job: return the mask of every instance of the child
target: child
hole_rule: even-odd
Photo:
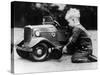
[[[90,62],[91,60],[95,61],[93,60],[98,61],[96,59],[92,59],[91,56],[93,57],[92,54],[92,42],[89,35],[88,34],[87,30],[80,24],[80,11],[78,9],[74,8],[70,8],[67,12],[65,18],[68,22],[68,25],[72,33],[72,34],[69,39],[69,42],[63,47],[63,51],[65,49],[67,49],[67,52],[70,52],[68,53],[73,54],[71,59],[73,63],[77,63]]]

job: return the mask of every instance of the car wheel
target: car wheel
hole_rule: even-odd
[[[62,51],[58,50],[59,49],[55,49],[51,52],[50,57],[52,59],[60,59],[62,56]]]
[[[43,61],[47,60],[49,54],[48,51],[48,46],[44,43],[41,43],[37,44],[34,48],[33,46],[33,50],[31,54],[32,59],[36,61]]]
[[[29,52],[23,51],[16,49],[17,53],[20,57],[28,59],[29,57]]]

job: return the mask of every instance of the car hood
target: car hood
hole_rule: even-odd
[[[29,25],[25,27],[29,27],[34,30],[37,30],[45,32],[56,32],[57,30],[55,26],[53,25],[37,25],[31,26],[33,25]]]

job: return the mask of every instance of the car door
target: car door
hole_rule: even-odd
[[[57,35],[57,40],[61,42],[62,40],[62,42],[66,42],[68,39],[69,37],[69,33],[70,34],[68,30],[65,26],[61,26],[63,27],[58,28]]]

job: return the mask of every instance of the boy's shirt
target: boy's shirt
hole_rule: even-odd
[[[79,24],[80,25],[76,25],[76,26],[72,28],[72,34],[70,38],[69,37],[69,41],[68,44],[69,42],[68,46],[72,46],[72,44],[76,44],[75,45],[77,44],[77,46],[82,46],[80,47],[84,46],[87,46],[92,45],[90,37],[87,31],[83,26]]]

